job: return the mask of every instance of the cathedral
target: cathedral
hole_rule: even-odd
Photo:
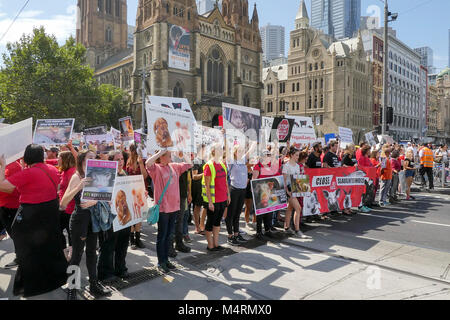
[[[222,0],[222,10],[219,10],[217,1],[212,11],[199,15],[195,0],[139,0],[133,37],[133,46],[127,46],[129,28],[127,21],[127,0],[77,0],[80,14],[80,27],[77,31],[77,41],[87,48],[86,61],[95,71],[95,77],[99,83],[107,83],[120,87],[130,94],[132,115],[135,124],[140,123],[143,89],[146,95],[181,97],[187,98],[191,105],[197,121],[202,121],[207,125],[214,125],[222,111],[222,102],[237,104],[260,109],[262,102],[263,87],[261,74],[262,70],[262,47],[256,3],[250,20],[248,0]]]

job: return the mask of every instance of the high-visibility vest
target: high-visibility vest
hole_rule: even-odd
[[[423,151],[423,155],[420,160],[420,164],[424,166],[424,167],[433,168],[433,161],[434,163],[433,152],[428,148],[424,148]]]
[[[208,166],[209,166],[211,172],[210,191],[212,202],[215,203],[215,184],[216,172],[215,168],[214,163],[213,161],[210,161],[205,164],[203,168],[203,173],[207,165]],[[203,201],[207,203],[209,202],[206,192],[206,188],[205,177],[203,174],[202,181],[202,193]],[[220,161],[220,163],[224,170],[226,175],[227,175],[227,169],[224,163]]]

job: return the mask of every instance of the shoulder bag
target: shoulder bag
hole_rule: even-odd
[[[149,225],[153,225],[157,223],[159,219],[159,214],[160,206],[162,202],[164,196],[171,182],[172,176],[172,170],[169,165],[170,174],[169,179],[166,185],[165,186],[163,191],[157,204],[152,207],[148,210],[148,215],[147,222]]]

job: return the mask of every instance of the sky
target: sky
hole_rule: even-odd
[[[389,0],[389,11],[399,13],[398,20],[390,24],[397,32],[397,37],[404,43],[413,48],[424,46],[430,46],[434,52],[434,66],[440,71],[448,65],[449,46],[450,12],[450,0]],[[48,33],[54,34],[62,45],[69,35],[75,35],[76,25],[76,0],[29,0],[28,4],[8,32],[4,35],[16,15],[27,0],[0,0],[0,40],[0,53],[4,53],[6,43],[19,40],[23,33],[31,33],[33,26],[43,25]],[[256,1],[261,26],[269,23],[273,25],[283,25],[286,29],[286,46],[289,45],[289,32],[293,30],[295,17],[301,0],[249,0],[250,10],[250,16],[253,9],[253,5]],[[362,15],[380,14],[380,20],[383,24],[383,14],[384,2],[380,0],[362,0],[361,11]],[[138,0],[128,0],[128,25],[135,25]],[[311,0],[306,0],[309,16]],[[288,53],[288,47],[286,47],[286,54]]]

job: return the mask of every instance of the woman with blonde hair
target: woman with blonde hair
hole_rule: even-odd
[[[405,170],[406,188],[406,200],[410,200],[411,199],[415,200],[415,197],[414,197],[410,195],[411,189],[411,187],[415,173],[414,160],[414,155],[413,150],[409,149],[408,149],[405,155],[405,159],[403,163],[403,169]]]

